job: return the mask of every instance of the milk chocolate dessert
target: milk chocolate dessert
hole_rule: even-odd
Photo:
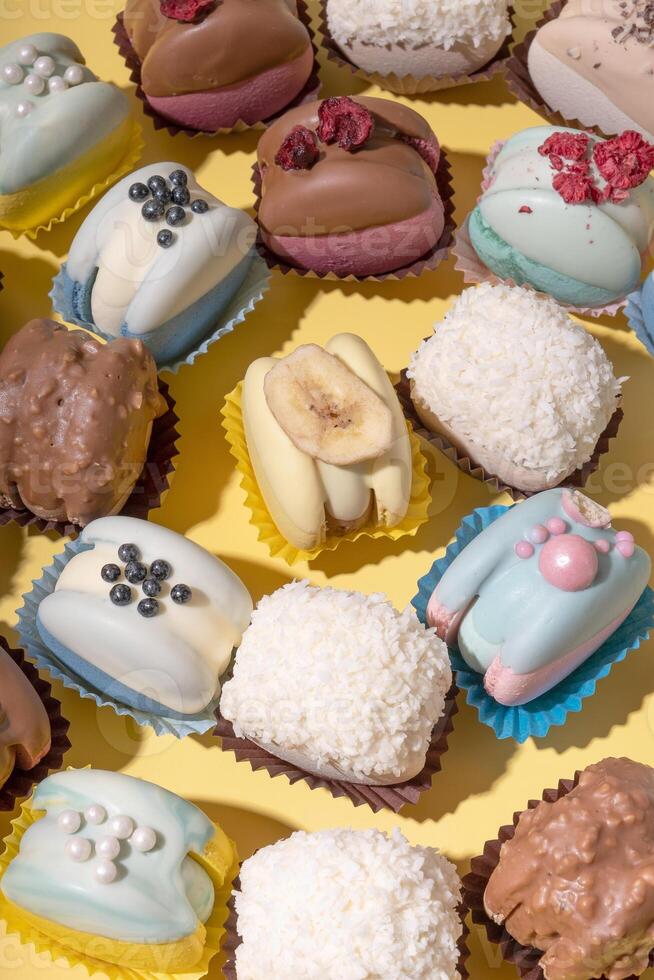
[[[26,509],[42,519],[84,525],[96,518],[119,512],[130,495],[146,461],[153,420],[165,413],[166,404],[159,392],[155,362],[140,340],[120,338],[105,344],[81,330],[69,330],[53,321],[41,319],[31,321],[9,340],[0,357],[0,507]]]
[[[520,816],[514,836],[503,845],[498,864],[486,887],[484,903],[487,914],[521,944],[544,951],[540,963],[546,980],[589,980],[601,977],[618,980],[639,976],[646,970],[654,943],[654,768],[626,759],[610,758],[589,767],[580,775],[577,786],[553,803],[543,801]]]
[[[239,119],[250,125],[269,118],[289,105],[303,89],[312,74],[314,56],[309,32],[298,16],[296,0],[169,0],[127,0],[124,16],[124,26],[133,48],[141,63],[141,83],[148,102],[157,112],[180,125],[205,131],[233,127]]]
[[[0,789],[5,785],[16,767],[28,771],[34,768],[49,752],[51,744],[51,733],[50,722],[45,708],[36,691],[20,668],[0,646]]]
[[[259,141],[258,160],[262,183],[258,218],[263,241],[277,255],[294,266],[324,274],[368,276],[390,272],[413,263],[431,251],[441,238],[445,224],[444,209],[435,178],[441,154],[439,142],[424,118],[406,106],[383,99],[364,97],[336,97],[295,107],[274,123]]]

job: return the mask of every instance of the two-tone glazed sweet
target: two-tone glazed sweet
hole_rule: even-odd
[[[140,340],[118,339],[106,345],[82,330],[69,330],[51,320],[32,320],[7,342],[0,359],[0,506],[27,510],[42,519],[84,525],[97,518],[119,512],[129,497],[146,461],[153,421],[166,412],[166,403],[159,391],[155,362]]]
[[[15,768],[28,771],[34,768],[49,752],[51,744],[51,726],[46,710],[36,691],[20,668],[4,650],[0,647],[0,789],[7,783]]]
[[[193,541],[164,527],[133,518],[113,517],[92,522],[80,535],[81,548],[62,569],[54,589],[38,606],[37,631],[60,665],[104,697],[142,711],[168,717],[190,716],[203,711],[216,697],[233,652],[249,622],[253,604],[243,584],[225,564]]]
[[[526,704],[552,688],[584,662],[614,633],[630,613],[647,585],[651,568],[650,556],[635,544],[632,533],[612,529],[610,513],[577,491],[569,489],[551,489],[514,506],[473,539],[449,566],[433,593],[427,611],[428,621],[449,644],[457,646],[469,667],[484,675],[485,690],[502,705]]]
[[[626,132],[610,141],[574,130],[540,126],[511,136],[491,163],[488,184],[468,220],[471,243],[484,265],[499,278],[530,286],[576,308],[601,308],[622,300],[640,283],[643,261],[654,231],[654,181],[648,176],[654,164],[654,147],[635,132]]]
[[[328,25],[332,36],[348,59],[368,72],[420,79],[428,78],[439,79],[446,77],[463,78],[481,68],[494,58],[510,31],[507,0],[433,0],[429,4],[419,0],[377,0],[372,4],[364,0],[327,0],[326,7]]]
[[[243,384],[242,413],[248,451],[259,489],[276,527],[287,541],[299,549],[310,550],[323,544],[329,535],[341,535],[361,527],[393,527],[399,525],[408,511],[412,486],[412,454],[406,423],[389,377],[365,341],[353,334],[339,334],[322,347],[306,344],[284,359],[261,358],[250,364]]]
[[[81,196],[90,192],[94,185],[118,171],[134,139],[134,125],[129,117],[129,105],[125,96],[115,85],[101,81],[86,67],[81,52],[68,37],[51,33],[38,33],[16,40],[0,48],[0,226],[18,232],[34,228],[60,216],[66,207],[74,207]]]
[[[484,902],[487,914],[521,944],[544,951],[539,964],[546,980],[590,980],[600,977],[622,980],[645,973],[652,948],[652,925],[654,918],[654,769],[625,758],[608,758],[583,770],[576,786],[554,802],[543,802],[521,814],[513,838],[503,843],[498,864],[485,889]]]
[[[604,0],[600,3],[589,3],[584,0],[568,0],[558,16],[540,28],[529,49],[528,64],[531,79],[547,105],[568,119],[576,119],[586,126],[597,126],[606,134],[619,133],[629,129],[637,130],[648,140],[654,139],[654,19],[651,0]]]
[[[123,965],[128,969],[168,974],[193,969],[202,958],[206,939],[205,925],[213,913],[218,891],[234,872],[235,854],[232,843],[198,808],[159,786],[119,773],[87,769],[66,771],[49,777],[37,788],[29,804],[33,820],[22,835],[19,850],[0,880],[1,893],[37,931],[54,941],[105,962]]]
[[[180,125],[206,131],[232,127],[239,121],[251,124],[270,118],[291,103],[305,87],[312,72],[314,57],[308,30],[299,18],[295,0],[160,0],[128,0],[124,14],[124,24],[133,47],[141,62],[141,83],[150,105],[160,114]]]
[[[258,162],[262,182],[258,221],[263,240],[275,254],[292,265],[321,274],[355,275],[362,276],[381,274],[407,266],[429,253],[440,240],[444,226],[444,208],[435,179],[440,157],[440,146],[428,123],[411,108],[384,99],[337,97],[304,105],[287,112],[265,132],[258,145]]]
[[[58,279],[57,311],[67,320],[89,328],[107,338],[123,336],[140,339],[150,349],[158,364],[166,365],[189,354],[213,333],[223,312],[240,288],[253,262],[254,222],[242,211],[227,206],[197,184],[191,172],[176,163],[149,164],[123,179],[102,198],[80,227]]]

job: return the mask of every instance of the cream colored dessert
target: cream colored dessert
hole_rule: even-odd
[[[331,339],[323,349],[311,344],[300,348],[286,359],[260,358],[249,366],[243,385],[242,412],[249,455],[260,491],[276,527],[288,542],[301,550],[311,550],[324,542],[328,534],[346,533],[361,526],[394,527],[402,521],[408,511],[412,480],[412,456],[407,427],[395,392],[386,372],[366,343],[356,335],[342,334]]]
[[[387,75],[442,78],[448,76],[465,76],[483,67],[495,57],[511,30],[507,0],[372,0],[327,0],[327,20],[332,36],[347,58],[365,71]]]
[[[530,46],[528,64],[533,83],[546,103],[568,119],[578,119],[584,126],[598,126],[608,135],[635,129],[648,139],[652,139],[654,131],[654,20],[651,0],[605,0],[601,3],[590,3],[586,0],[569,0],[559,16],[542,27]]]

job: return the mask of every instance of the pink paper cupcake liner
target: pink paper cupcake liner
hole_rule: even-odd
[[[411,423],[416,434],[440,451],[463,472],[485,483],[493,494],[507,492],[514,501],[525,499],[541,491],[527,491],[506,484],[497,476],[489,472],[471,457],[460,452],[445,436],[427,429],[415,409],[411,396],[411,385],[405,369],[401,373],[400,380],[395,387],[406,419]],[[571,475],[562,480],[558,486],[581,488],[585,487],[590,477],[599,467],[601,459],[610,449],[610,442],[617,436],[624,414],[622,408],[617,408],[599,439],[591,458]]]
[[[174,460],[178,453],[176,443],[180,436],[175,426],[179,420],[175,410],[175,403],[167,384],[159,378],[159,389],[166,401],[168,408],[165,414],[153,422],[146,463],[130,497],[121,511],[121,515],[147,519],[149,512],[160,506],[164,495],[168,489],[174,468]],[[58,522],[38,517],[26,509],[0,508],[0,527],[13,522],[22,527],[33,527],[42,533],[51,531],[58,535],[75,537],[81,530],[80,526],[65,522]]]
[[[511,52],[515,29],[515,12],[513,7],[509,6],[508,10],[512,31],[494,58],[484,66],[468,75],[450,76],[425,76],[419,79],[411,75],[401,76],[394,74],[369,73],[352,62],[345,54],[335,41],[329,28],[327,13],[327,0],[320,0],[319,9],[320,14],[319,31],[322,36],[322,47],[326,51],[328,60],[367,82],[399,94],[412,95],[434,92],[465,85],[488,81],[503,73]]]
[[[179,126],[156,111],[149,103],[141,84],[141,61],[132,46],[124,26],[124,12],[119,13],[112,29],[114,40],[125,63],[130,72],[130,80],[136,84],[136,95],[142,103],[144,114],[151,119],[156,131],[164,129],[172,136],[182,133],[192,138],[202,135],[209,136],[224,135],[252,130],[263,130],[287,111],[317,97],[321,87],[315,38],[307,5],[305,0],[297,0],[299,18],[306,27],[310,37],[314,57],[313,70],[304,87],[294,100],[273,116],[266,120],[252,124],[247,123],[242,120],[237,121],[234,126],[211,131],[198,130],[188,127]]]
[[[383,282],[387,280],[396,281],[409,277],[419,277],[423,272],[435,270],[448,256],[455,240],[454,234],[456,227],[454,216],[455,211],[452,173],[445,149],[441,145],[441,153],[436,175],[437,188],[444,205],[445,225],[440,240],[427,255],[408,265],[387,273],[362,277],[332,273],[321,275],[310,270],[296,267],[289,264],[267,247],[259,233],[256,246],[259,253],[266,262],[269,268],[279,271],[285,276],[290,274],[302,277],[345,282],[361,282],[370,281]],[[255,196],[255,211],[257,219],[261,200],[261,176],[258,164],[253,165],[252,180]]]
[[[310,774],[273,755],[249,739],[236,737],[231,723],[216,713],[217,724],[214,732],[215,736],[221,738],[223,751],[232,752],[238,762],[247,761],[254,772],[264,768],[272,778],[285,775],[291,785],[302,780],[312,789],[326,788],[334,798],[348,798],[355,806],[368,805],[375,813],[385,809],[398,813],[407,805],[415,805],[421,796],[431,788],[433,778],[442,768],[442,758],[448,750],[448,739],[454,728],[454,717],[458,710],[456,702],[457,690],[453,685],[446,697],[444,713],[434,728],[424,768],[416,777],[404,783],[380,787],[351,783],[341,780],[331,780]]]
[[[4,638],[0,636],[0,649],[4,650],[20,669],[36,692],[44,706],[50,722],[51,734],[51,746],[47,755],[32,770],[26,770],[16,767],[7,781],[0,790],[0,812],[12,811],[18,801],[28,797],[36,784],[40,783],[51,773],[61,769],[64,756],[71,744],[67,736],[70,722],[62,715],[60,702],[52,696],[51,684],[41,678],[36,668],[26,660],[24,652],[10,647]]]
[[[509,933],[504,926],[493,922],[486,913],[483,900],[486,887],[491,876],[498,864],[502,845],[513,837],[522,812],[514,813],[512,825],[500,827],[497,839],[489,841],[485,844],[483,854],[472,859],[470,872],[463,880],[463,900],[466,907],[471,913],[472,921],[484,928],[489,942],[500,947],[504,960],[514,964],[522,980],[545,980],[543,971],[539,965],[543,952],[532,947],[519,944]],[[543,801],[552,803],[566,795],[577,785],[581,774],[578,770],[573,779],[561,779],[556,789],[546,789],[541,796]],[[528,811],[533,809],[542,801],[538,800],[530,800],[527,806]],[[650,966],[654,966],[654,949],[650,955]],[[634,975],[626,980],[639,980]]]
[[[455,269],[462,272],[466,284],[490,283],[494,285],[503,282],[511,287],[517,284],[511,279],[501,279],[494,275],[482,262],[472,244],[469,233],[469,215],[455,231],[452,252],[456,258]],[[614,316],[627,306],[628,294],[606,307],[577,307],[559,303],[562,307],[570,312],[589,317]],[[480,198],[490,185],[492,167],[499,153],[505,144],[505,141],[498,141],[492,147],[483,172]],[[541,292],[525,282],[521,287],[537,292]]]
[[[226,933],[222,945],[222,950],[227,959],[223,969],[223,977],[227,980],[237,980],[236,961],[236,952],[242,941],[238,931],[238,915],[236,911],[236,893],[240,891],[240,879],[236,878],[233,884],[233,893],[228,906],[229,916],[225,926]],[[462,922],[463,932],[458,944],[460,955],[458,967],[458,977],[462,980],[467,980],[470,976],[466,965],[469,957],[469,949],[467,943],[469,931],[466,921],[467,908],[462,905],[459,910]]]

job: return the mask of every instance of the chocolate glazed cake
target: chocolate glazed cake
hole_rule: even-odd
[[[263,240],[269,249],[295,266],[323,274],[330,272],[363,276],[379,274],[408,265],[430,251],[439,240],[444,228],[444,209],[435,176],[441,153],[439,143],[427,122],[410,108],[384,99],[337,97],[300,106],[286,113],[265,132],[258,146],[258,162],[262,183],[258,218]]]
[[[95,518],[119,512],[131,492],[145,464],[153,421],[166,411],[165,399],[159,394],[155,362],[140,340],[119,338],[105,345],[82,330],[69,330],[51,320],[33,320],[9,340],[0,357],[0,506],[27,510],[47,520],[64,521],[83,526]]]

